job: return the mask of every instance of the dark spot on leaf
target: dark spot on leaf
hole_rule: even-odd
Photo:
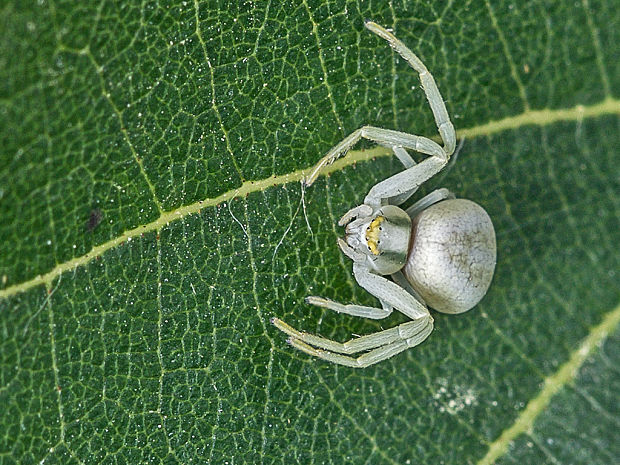
[[[103,218],[103,214],[101,210],[97,208],[92,210],[91,210],[88,221],[87,222],[86,228],[88,232],[92,232],[101,222]]]

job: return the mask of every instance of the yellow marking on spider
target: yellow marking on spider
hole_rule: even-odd
[[[384,221],[384,217],[378,215],[370,224],[367,229],[365,237],[369,248],[374,255],[379,255],[378,245],[379,239],[379,232],[381,223]]]

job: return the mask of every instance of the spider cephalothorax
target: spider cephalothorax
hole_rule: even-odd
[[[361,259],[362,255],[370,268],[382,275],[391,274],[401,269],[405,265],[408,253],[411,230],[411,219],[404,210],[392,205],[387,205],[375,211],[369,216],[356,219],[347,224],[345,230],[345,243],[352,250],[352,254]],[[349,254],[349,250],[345,250],[345,254]],[[340,243],[343,248],[344,244]]]

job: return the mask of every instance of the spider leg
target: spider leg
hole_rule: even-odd
[[[426,137],[413,135],[402,132],[370,126],[365,126],[354,131],[330,150],[314,167],[312,171],[303,181],[306,187],[312,185],[319,175],[321,170],[326,166],[330,165],[338,158],[343,155],[362,138],[370,140],[379,144],[390,148],[402,146],[435,157],[447,160],[448,156],[440,145]]]
[[[362,253],[357,251],[347,244],[346,241],[341,238],[338,238],[337,241],[339,247],[344,254],[355,262],[356,261],[361,261],[365,260],[366,256]]]
[[[456,136],[454,128],[450,120],[444,101],[433,77],[423,63],[403,42],[398,39],[390,32],[381,26],[371,21],[365,23],[366,28],[380,37],[387,41],[390,46],[395,51],[416,71],[419,73],[420,80],[433,114],[439,132],[444,143],[444,148],[447,158],[454,152],[456,145]]]
[[[343,343],[335,341],[319,336],[297,330],[286,323],[276,318],[272,318],[272,322],[276,327],[290,336],[289,342],[300,341],[319,349],[331,352],[345,354],[352,354],[373,349],[397,342],[416,338],[420,335],[425,335],[424,338],[430,333],[429,324],[432,329],[432,322],[429,320],[422,320],[406,322],[396,327],[380,331],[364,336],[351,339]]]
[[[372,214],[373,210],[370,206],[366,205],[360,205],[353,208],[346,212],[341,218],[338,222],[338,226],[343,226],[349,223],[355,219],[362,217],[366,217]]]
[[[422,304],[426,305],[424,300],[413,288],[409,282],[404,275],[402,271],[398,271],[390,276],[394,282],[410,294],[417,300]]]
[[[366,196],[372,205],[389,197],[403,196],[396,199],[394,204],[412,194],[419,185],[444,167],[456,147],[456,134],[448,114],[445,103],[431,74],[419,58],[403,43],[390,32],[372,21],[364,24],[369,30],[387,41],[390,46],[418,73],[444,146],[440,146],[428,138],[408,134],[397,131],[365,126],[351,133],[335,146],[317,163],[312,171],[303,182],[309,187],[317,178],[322,168],[332,163],[339,157],[344,154],[363,137],[391,148],[407,169],[409,176],[413,176],[414,183],[395,183],[401,179],[394,179],[389,185],[393,189],[382,195]],[[426,168],[409,172],[414,166],[407,166],[411,160],[410,156],[403,150],[397,150],[403,147],[412,149],[430,155],[440,161],[439,166],[432,164],[434,168],[428,176],[421,176],[417,171],[428,172]],[[377,194],[381,193],[379,188]]]
[[[410,168],[416,164],[416,163],[408,152],[403,147],[397,146],[393,146],[392,149],[394,153],[399,160],[404,166],[406,169]]]
[[[405,341],[400,341],[375,349],[368,353],[356,358],[315,348],[296,339],[289,340],[290,345],[308,354],[336,364],[342,365],[354,368],[363,368],[391,357],[407,349],[408,347]],[[367,354],[373,360],[368,360]]]
[[[272,323],[279,329],[290,336],[288,342],[293,346],[307,353],[332,362],[352,367],[365,367],[381,361],[418,344],[425,340],[433,330],[433,320],[424,303],[419,300],[416,294],[383,277],[370,272],[363,263],[354,263],[353,268],[357,283],[381,301],[383,309],[353,305],[345,305],[318,297],[308,297],[307,302],[343,313],[371,318],[381,318],[390,314],[393,307],[414,320],[402,324],[396,327],[350,340],[344,343],[337,342],[323,337],[299,331],[277,318],[272,319]],[[356,353],[363,351],[370,351],[356,358],[343,355]]]
[[[394,153],[404,166],[407,169],[413,167],[416,163],[404,147],[394,146],[392,149]],[[417,187],[405,193],[389,199],[389,203],[393,205],[399,205],[403,203],[409,199],[417,190]]]
[[[406,211],[412,220],[422,211],[434,204],[443,200],[448,199],[453,199],[456,197],[452,192],[445,188],[440,188],[430,193],[410,206]]]
[[[309,296],[305,298],[306,303],[329,309],[339,313],[348,314],[354,316],[372,319],[384,319],[392,313],[392,307],[389,305],[384,305],[380,308],[356,305],[351,304],[347,305],[317,296]]]
[[[419,332],[410,338],[397,340],[375,348],[356,358],[331,351],[313,347],[299,339],[295,338],[291,338],[289,342],[292,346],[304,352],[330,362],[356,368],[364,368],[389,358],[409,348],[417,345],[424,341],[430,334],[433,328],[432,320],[429,320]],[[381,332],[365,336],[369,338],[381,334]],[[398,327],[391,329],[400,329]],[[409,323],[404,323],[402,326]]]
[[[371,272],[365,264],[354,262],[353,267],[353,273],[359,285],[381,301],[388,304],[413,320],[426,319],[431,319],[430,314],[424,303],[398,284],[384,277]]]
[[[447,163],[447,158],[435,157],[436,156],[425,159],[421,162],[378,183],[372,187],[364,200],[364,204],[377,208],[388,203],[398,205],[408,198],[425,182],[444,168]]]

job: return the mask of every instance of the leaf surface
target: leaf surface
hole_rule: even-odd
[[[615,395],[620,379],[613,354],[618,351],[620,209],[618,11],[612,2],[555,3],[439,2],[381,6],[364,2],[265,2],[237,5],[196,2],[144,2],[140,5],[43,0],[5,3],[0,16],[0,366],[0,463],[535,463],[612,463],[620,460]],[[361,125],[370,124],[434,137],[436,129],[416,75],[381,41],[363,28],[366,17],[389,27],[424,60],[436,79],[464,147],[450,166],[421,189],[421,195],[441,185],[484,206],[495,223],[498,243],[498,268],[488,295],[474,311],[458,316],[435,315],[435,331],[423,345],[363,371],[343,368],[312,359],[290,348],[269,321],[274,315],[300,328],[342,341],[405,321],[397,314],[384,321],[362,320],[310,307],[302,301],[308,294],[375,306],[376,301],[354,283],[350,261],[338,253],[336,220],[380,181],[401,168],[383,149],[353,151],[302,195],[299,179],[328,149]]]

